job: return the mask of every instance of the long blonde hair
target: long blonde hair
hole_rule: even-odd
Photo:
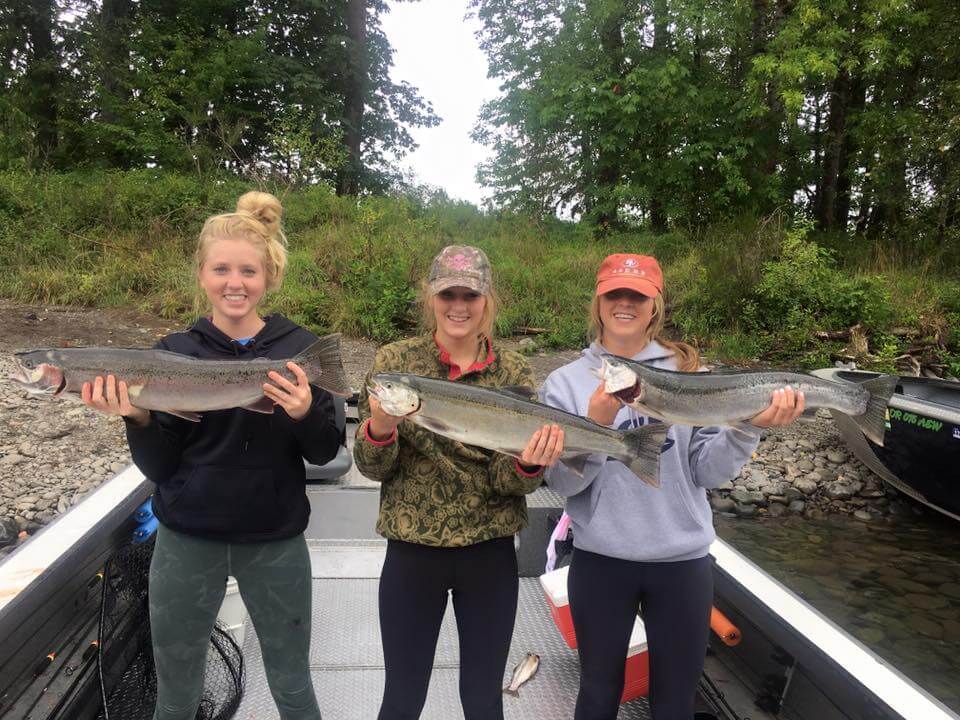
[[[665,304],[662,293],[658,293],[653,299],[654,308],[651,320],[644,334],[644,345],[654,339],[667,349],[675,353],[677,360],[677,367],[678,371],[693,372],[699,371],[700,366],[699,353],[696,348],[686,343],[667,340],[662,334],[665,318]],[[589,309],[589,325],[591,334],[597,342],[602,344],[603,338],[603,325],[599,308],[599,296],[594,295]]]
[[[491,282],[491,287],[484,296],[486,300],[478,336],[490,339],[494,339],[496,318],[501,302]],[[420,286],[420,300],[422,311],[422,323],[425,329],[432,333],[436,331],[436,319],[433,308],[433,295],[428,283],[425,279]]]
[[[266,276],[266,287],[268,291],[277,289],[282,282],[287,262],[286,238],[282,225],[283,209],[279,200],[272,194],[250,190],[238,199],[235,212],[211,216],[205,222],[199,236],[195,257],[196,272],[200,271],[205,261],[211,244],[215,241],[223,239],[242,239],[248,241],[261,252]]]

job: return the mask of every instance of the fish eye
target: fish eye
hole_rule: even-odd
[[[35,363],[34,361],[29,359],[24,359],[23,364],[26,368],[31,369],[35,368]]]

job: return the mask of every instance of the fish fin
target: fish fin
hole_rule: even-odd
[[[255,401],[246,405],[242,406],[245,409],[254,412],[266,414],[273,414],[275,409],[275,404],[273,400],[266,396],[263,396]]]
[[[503,688],[503,693],[509,694],[510,695],[514,697],[519,697],[519,693],[517,690],[511,689],[509,685]]]
[[[312,345],[291,360],[306,370],[311,382],[333,394],[345,397],[353,395],[353,391],[346,376],[342,361],[340,345],[341,341],[341,334],[337,333],[318,338]]]
[[[172,415],[191,422],[201,422],[201,415],[191,411],[169,410],[163,410],[162,412]]]
[[[739,425],[731,425],[733,424],[725,426],[733,431],[738,433],[742,435],[748,439],[755,440],[757,436]]]
[[[869,391],[870,395],[865,413],[851,418],[857,425],[863,434],[876,444],[882,447],[884,442],[886,410],[890,399],[896,388],[899,378],[891,375],[884,375],[861,383],[861,387]]]
[[[660,487],[659,472],[661,449],[666,439],[669,426],[663,423],[655,423],[624,432],[624,440],[628,448],[626,457],[616,458],[627,465],[629,469],[642,480],[653,487]]]
[[[527,386],[517,385],[513,385],[509,386],[505,386],[497,387],[496,390],[528,401],[535,401],[539,398],[536,390]]]
[[[144,389],[146,385],[142,384],[138,384],[136,385],[128,385],[127,389],[129,398],[134,400],[137,399]]]
[[[580,454],[569,457],[561,458],[561,461],[574,473],[579,477],[583,477],[584,470],[589,457],[589,454]]]

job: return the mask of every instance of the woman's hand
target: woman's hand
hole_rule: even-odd
[[[368,431],[371,437],[378,441],[384,441],[391,437],[398,426],[404,419],[403,417],[391,415],[385,412],[382,408],[378,399],[374,395],[369,395],[368,399],[370,407],[370,418],[368,421]]]
[[[292,371],[295,377],[295,382],[290,381],[276,371],[269,371],[268,376],[275,384],[263,383],[264,394],[285,410],[288,416],[297,421],[301,419],[309,412],[312,402],[312,390],[305,372],[295,362],[287,362],[287,368]]]
[[[622,403],[614,396],[605,392],[605,384],[602,380],[590,399],[587,414],[588,418],[601,425],[610,426],[614,423],[617,414],[622,406]]]
[[[533,434],[523,452],[519,461],[523,466],[552,466],[560,457],[563,450],[564,432],[559,426],[555,425],[545,425]]]
[[[81,389],[81,400],[87,406],[104,413],[128,418],[136,424],[145,426],[149,421],[149,411],[132,405],[129,400],[128,388],[126,382],[122,381],[118,383],[114,375],[107,375],[106,378],[100,376],[96,377],[93,383],[85,382]]]
[[[804,394],[799,391],[795,392],[791,386],[773,391],[770,405],[750,420],[751,424],[759,428],[763,428],[788,425],[801,415],[804,409]]]

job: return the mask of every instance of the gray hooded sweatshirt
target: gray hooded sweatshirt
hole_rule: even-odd
[[[705,556],[716,535],[705,489],[716,487],[734,478],[759,444],[760,430],[746,422],[736,428],[671,425],[661,456],[659,489],[645,484],[621,462],[599,455],[590,456],[582,478],[568,469],[561,461],[546,470],[545,481],[551,489],[568,498],[566,508],[572,522],[575,548],[626,560],[653,562],[682,561]],[[589,400],[600,382],[589,370],[600,368],[603,348],[595,342],[578,359],[549,374],[540,392],[543,403],[582,416],[587,415]],[[634,359],[658,368],[677,369],[674,353],[653,340]],[[622,431],[656,421],[624,405],[617,415],[613,427]]]

